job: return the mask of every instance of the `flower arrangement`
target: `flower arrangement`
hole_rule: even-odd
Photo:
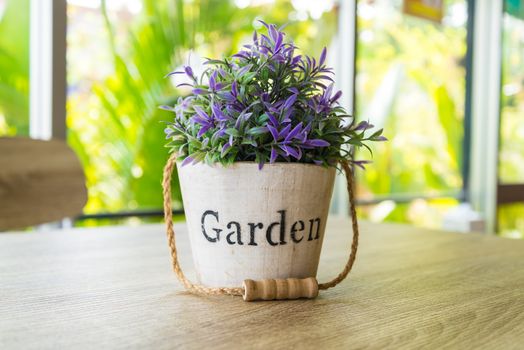
[[[386,141],[381,129],[366,136],[366,131],[374,127],[366,121],[358,123],[338,104],[342,92],[334,90],[332,68],[325,67],[326,49],[322,50],[319,60],[304,55],[296,54],[297,48],[293,43],[284,41],[285,34],[273,24],[262,22],[267,31],[267,35],[254,32],[252,42],[234,55],[221,60],[209,59],[204,63],[207,67],[201,76],[197,77],[190,66],[185,66],[183,71],[174,71],[167,75],[184,74],[191,80],[191,89],[189,96],[179,98],[175,106],[162,106],[161,108],[175,113],[174,121],[167,124],[165,131],[169,149],[177,153],[182,165],[199,162],[228,164],[241,161],[255,161],[261,169],[265,163],[286,162],[311,163],[327,166],[336,166],[339,161],[347,161],[361,167],[369,161],[355,161],[352,156],[352,147],[364,147],[371,151],[366,141]]]

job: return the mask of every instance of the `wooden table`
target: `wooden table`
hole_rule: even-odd
[[[524,242],[477,234],[457,234],[425,230],[404,226],[363,223],[359,255],[349,279],[332,290],[322,292],[316,300],[245,303],[238,297],[198,297],[184,292],[171,270],[163,226],[111,227],[39,233],[16,233],[0,234],[0,349],[152,348],[156,349],[183,348],[201,349],[300,348],[324,349],[331,348],[408,348],[507,349],[524,347]],[[331,219],[318,275],[321,281],[337,273],[345,261],[350,238],[349,222]],[[184,226],[178,225],[178,240],[185,269],[191,270]]]

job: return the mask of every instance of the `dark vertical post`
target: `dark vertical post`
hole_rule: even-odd
[[[465,100],[464,123],[463,149],[462,164],[462,170],[461,168],[463,183],[461,200],[465,201],[469,201],[469,190],[468,192],[470,169],[471,138],[472,118],[472,93],[473,57],[474,35],[475,7],[475,0],[468,0],[467,3],[468,12],[467,27],[467,39],[466,37],[467,48],[465,60],[466,73],[465,82]]]
[[[67,87],[66,52],[67,16],[67,4],[66,0],[54,0],[52,3],[52,12],[53,16],[52,23],[52,138],[66,139],[66,109]]]

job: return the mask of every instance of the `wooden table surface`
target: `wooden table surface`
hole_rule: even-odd
[[[50,232],[0,234],[0,349],[155,348],[225,349],[276,348],[322,349],[337,348],[393,348],[522,349],[524,345],[524,242],[477,234],[458,234],[418,229],[406,226],[363,223],[360,250],[354,269],[347,280],[332,290],[322,292],[316,300],[246,303],[239,297],[199,297],[185,293],[172,272],[163,226],[111,227]],[[323,281],[338,272],[345,262],[350,236],[348,221],[330,219],[319,271],[319,280]],[[192,269],[184,226],[177,225],[178,240],[185,270]]]

